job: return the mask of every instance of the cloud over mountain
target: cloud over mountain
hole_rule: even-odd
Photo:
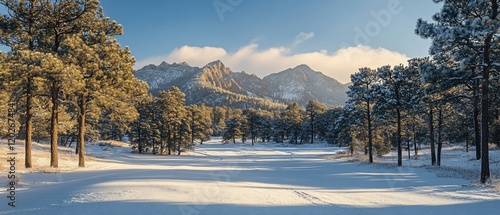
[[[224,48],[207,46],[203,47],[189,46],[184,46],[175,49],[166,55],[149,58],[142,61],[137,62],[135,68],[138,69],[150,64],[158,64],[163,61],[174,62],[190,62],[191,65],[201,67],[209,62],[220,60],[235,71],[245,71],[249,73],[253,73],[260,77],[263,77],[277,71],[281,71],[302,64],[306,64],[315,70],[321,71],[328,76],[336,79],[345,84],[350,81],[350,75],[358,71],[359,68],[364,67],[376,68],[385,65],[393,65],[404,63],[409,59],[406,55],[383,48],[375,48],[361,45],[341,49],[333,53],[324,50],[313,52],[290,54],[290,48],[284,47],[272,47],[267,49],[261,50],[256,42],[245,46],[233,53],[227,52]],[[304,33],[299,40],[306,40],[314,36],[314,34],[308,33]]]

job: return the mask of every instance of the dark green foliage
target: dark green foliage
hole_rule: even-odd
[[[212,120],[212,125],[213,135],[216,136],[221,136],[222,130],[226,127],[225,122],[227,118],[228,108],[218,107],[213,107],[211,112],[210,116]]]
[[[289,138],[289,142],[293,144],[298,144],[299,142],[299,138],[301,137],[302,131],[303,114],[299,108],[298,104],[297,103],[293,103],[288,106],[284,112],[283,117],[282,116],[285,126],[284,130]]]
[[[327,106],[317,101],[313,100],[307,104],[306,109],[306,120],[308,125],[307,132],[309,133],[310,143],[313,143],[316,136],[319,132],[319,128],[321,124],[319,123],[321,120],[320,116],[328,109]]]
[[[210,136],[213,132],[212,128],[211,109],[202,104],[201,106],[191,105],[187,107],[188,113],[189,126],[191,127],[191,143],[193,143],[197,140],[199,140],[201,145],[205,141],[210,140]]]
[[[242,113],[238,113],[233,116],[227,119],[225,123],[226,127],[223,132],[223,140],[226,141],[231,141],[236,144],[236,139],[241,138],[244,143],[244,138],[247,134],[244,134],[246,126],[244,124],[246,120],[241,114]]]

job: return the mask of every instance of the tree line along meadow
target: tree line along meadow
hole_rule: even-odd
[[[429,57],[410,59],[406,65],[384,66],[377,68],[362,68],[350,77],[352,83],[347,92],[349,99],[344,107],[328,107],[316,101],[310,101],[305,108],[293,103],[282,109],[266,110],[246,108],[210,107],[203,105],[185,105],[184,94],[176,86],[155,96],[148,93],[148,85],[134,77],[133,65],[135,61],[127,47],[122,48],[115,38],[122,34],[122,26],[105,16],[98,0],[0,0],[0,4],[7,8],[7,13],[0,16],[0,43],[11,48],[9,53],[0,52],[0,82],[2,89],[0,96],[0,112],[6,113],[9,100],[17,105],[18,138],[24,139],[26,168],[31,168],[31,140],[51,142],[51,167],[58,167],[57,145],[71,146],[75,142],[81,168],[85,166],[84,141],[128,138],[139,153],[176,154],[193,149],[195,142],[203,143],[213,136],[222,136],[225,141],[235,143],[237,138],[243,142],[271,141],[295,144],[312,143],[319,140],[350,148],[351,153],[362,151],[373,161],[373,156],[382,156],[397,147],[399,166],[403,165],[403,148],[414,151],[414,159],[418,158],[418,144],[430,145],[432,165],[440,166],[442,144],[456,142],[465,143],[466,151],[474,145],[476,159],[481,161],[481,182],[489,181],[489,153],[490,143],[500,146],[500,91],[499,86],[500,20],[497,0],[482,1],[474,0],[457,1],[435,0],[443,5],[442,10],[432,17],[433,23],[418,19],[415,33],[423,38],[432,40]],[[1,120],[1,136],[7,136],[6,120]]]

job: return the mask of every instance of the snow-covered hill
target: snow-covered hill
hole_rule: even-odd
[[[347,99],[347,85],[342,84],[336,80],[325,75],[320,72],[315,71],[306,65],[300,65],[296,67],[288,69],[279,73],[269,75],[262,80],[266,83],[268,96],[279,101],[288,102],[293,101],[298,103],[303,106],[304,106],[311,100],[319,101],[329,106],[338,105],[343,105]]]
[[[136,77],[147,82],[150,86],[151,93],[155,94],[161,90],[167,90],[174,85],[178,87],[187,95],[186,100],[188,104],[197,104],[206,103],[210,105],[227,105],[235,107],[249,107],[269,109],[275,107],[280,107],[287,103],[297,102],[299,105],[304,106],[311,100],[317,100],[329,106],[338,105],[343,105],[347,98],[346,94],[347,86],[319,72],[314,71],[306,65],[302,65],[277,73],[268,76],[262,79],[252,74],[248,74],[244,72],[234,72],[228,68],[220,61],[214,61],[201,68],[196,67],[192,67],[185,63],[177,64],[169,64],[164,62],[158,66],[153,65],[149,65],[139,70],[135,73]]]

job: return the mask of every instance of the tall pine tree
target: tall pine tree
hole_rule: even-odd
[[[376,100],[375,96],[374,85],[378,84],[380,80],[376,73],[376,71],[368,68],[361,68],[358,73],[351,75],[351,80],[352,84],[349,88],[347,95],[350,97],[347,103],[352,105],[354,111],[358,112],[358,116],[362,116],[366,122],[366,130],[368,133],[368,144],[369,162],[373,164],[373,113],[372,109],[374,104]]]
[[[302,117],[303,115],[297,103],[293,103],[289,105],[288,106],[284,112],[283,117],[283,119],[286,125],[286,133],[288,134],[289,140],[291,143],[295,144],[299,143],[298,139],[300,136],[302,129],[302,121],[303,123]]]
[[[328,109],[327,106],[317,101],[313,100],[309,101],[306,107],[306,112],[307,120],[309,124],[310,140],[311,143],[314,143],[314,140],[317,133],[317,127],[319,123],[318,122],[320,121],[319,117]]]
[[[450,60],[460,62],[459,69],[478,73],[472,77],[480,77],[481,93],[481,141],[482,147],[481,182],[484,183],[489,180],[490,176],[489,159],[490,119],[490,88],[492,80],[497,78],[498,74],[499,58],[495,56],[498,51],[500,40],[499,34],[500,30],[500,21],[499,0],[493,0],[480,1],[472,0],[458,1],[438,0],[433,0],[438,3],[444,3],[440,12],[436,13],[433,17],[434,23],[430,23],[419,18],[415,32],[423,38],[428,38],[432,39],[432,45],[430,49],[430,54],[434,56],[449,56]]]
[[[1,43],[10,47],[13,53],[18,51],[16,59],[25,58],[36,58],[34,57],[26,57],[32,53],[40,50],[39,44],[43,38],[42,23],[43,6],[41,1],[35,0],[24,1],[0,0],[0,4],[4,5],[8,9],[8,14],[0,16],[0,35]],[[33,100],[35,96],[35,77],[41,77],[40,70],[27,69],[23,71],[17,70],[12,71],[9,81],[11,81],[10,85],[17,87],[16,92],[21,88],[22,95],[15,94],[17,100],[24,96],[25,98],[25,119],[24,123],[25,137],[25,168],[32,168],[31,152],[32,142],[33,110]],[[37,65],[24,65],[26,67]],[[21,65],[28,62],[22,62]],[[23,51],[25,53],[18,53]]]

